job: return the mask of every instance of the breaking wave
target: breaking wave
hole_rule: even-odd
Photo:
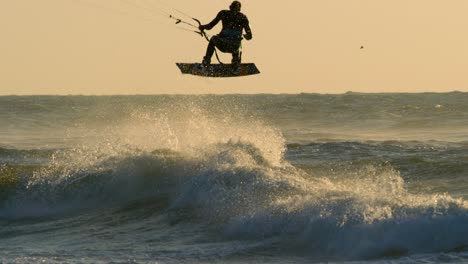
[[[298,253],[319,259],[349,260],[464,250],[468,247],[468,202],[445,194],[434,195],[410,193],[398,171],[388,165],[362,165],[358,170],[345,172],[341,175],[318,176],[294,166],[284,159],[285,141],[279,131],[257,120],[216,119],[196,110],[194,115],[182,122],[175,122],[163,115],[153,116],[147,113],[135,113],[132,119],[102,131],[88,131],[95,134],[95,139],[71,149],[61,149],[38,154],[41,160],[47,160],[46,164],[21,167],[12,163],[0,169],[0,187],[1,193],[0,218],[6,221],[18,219],[53,218],[93,212],[103,208],[120,208],[130,215],[135,212],[124,208],[141,206],[140,214],[146,214],[147,202],[159,204],[157,215],[167,215],[173,224],[184,222],[207,227],[205,236],[209,239],[215,237],[224,241],[255,241],[251,247],[244,247],[230,254],[247,254],[251,250],[263,250],[273,255],[281,248],[283,255]],[[2,157],[22,154],[2,148]],[[32,155],[32,151],[26,151],[25,156]]]

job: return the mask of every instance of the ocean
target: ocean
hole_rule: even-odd
[[[468,263],[468,93],[382,94],[347,93],[336,95],[314,94],[279,95],[178,95],[100,96],[0,96],[0,263],[330,263]]]

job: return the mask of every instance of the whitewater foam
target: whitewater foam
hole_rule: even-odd
[[[136,111],[127,119],[122,119],[104,128],[90,128],[85,142],[68,149],[59,149],[52,154],[47,165],[33,172],[32,177],[20,177],[14,194],[9,196],[0,209],[0,218],[15,219],[25,217],[52,216],[59,217],[63,214],[77,214],[105,207],[124,207],[144,199],[163,203],[162,215],[171,215],[172,223],[186,222],[207,227],[205,236],[210,238],[214,234],[221,240],[256,240],[255,248],[262,247],[274,254],[274,249],[280,248],[322,259],[334,260],[363,259],[449,251],[468,245],[468,202],[445,194],[434,195],[409,192],[399,172],[390,165],[381,166],[363,163],[358,170],[345,170],[339,176],[333,173],[318,176],[294,166],[284,159],[285,139],[278,130],[255,118],[221,117],[213,116],[195,107],[188,113],[157,113]]]

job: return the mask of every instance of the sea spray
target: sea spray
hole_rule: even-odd
[[[13,217],[46,215],[60,213],[66,211],[77,211],[84,208],[106,206],[110,203],[132,201],[151,194],[153,190],[166,188],[158,185],[162,178],[180,182],[182,178],[194,177],[206,164],[212,162],[206,160],[205,155],[214,150],[220,153],[232,154],[236,152],[250,149],[250,156],[265,163],[281,167],[284,150],[284,140],[279,132],[258,121],[244,122],[240,120],[235,121],[226,117],[222,123],[217,119],[203,115],[199,110],[194,109],[184,122],[179,119],[174,120],[165,115],[136,112],[132,114],[130,119],[123,119],[107,127],[90,129],[86,137],[92,139],[67,149],[59,149],[50,155],[47,165],[32,171],[30,177],[24,179],[15,194],[6,201],[2,215]]]
[[[466,261],[468,210],[466,191],[466,102],[463,94],[431,95],[375,95],[348,94],[340,95],[176,96],[106,97],[45,97],[30,99],[42,106],[39,110],[12,97],[0,106],[3,110],[0,120],[2,124],[0,158],[4,167],[1,174],[9,179],[3,186],[0,204],[0,246],[7,262],[127,262],[132,259],[138,262],[265,262],[269,263],[347,261],[427,261]]]

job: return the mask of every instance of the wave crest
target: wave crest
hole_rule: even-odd
[[[8,194],[0,210],[0,218],[14,218],[58,215],[111,206],[121,208],[145,199],[163,204],[160,214],[169,215],[179,222],[186,221],[208,226],[227,240],[249,239],[261,242],[261,247],[272,249],[277,247],[299,251],[319,258],[358,259],[392,255],[447,251],[468,245],[468,202],[445,195],[416,194],[408,192],[404,181],[397,171],[389,166],[364,165],[355,171],[345,171],[340,175],[332,174],[319,177],[293,166],[284,160],[284,139],[277,130],[255,120],[221,119],[204,115],[195,109],[192,115],[181,123],[163,115],[154,116],[146,113],[134,113],[133,118],[96,134],[96,140],[69,150],[58,150],[52,154],[47,165],[33,170],[30,177],[17,177],[14,194]]]

